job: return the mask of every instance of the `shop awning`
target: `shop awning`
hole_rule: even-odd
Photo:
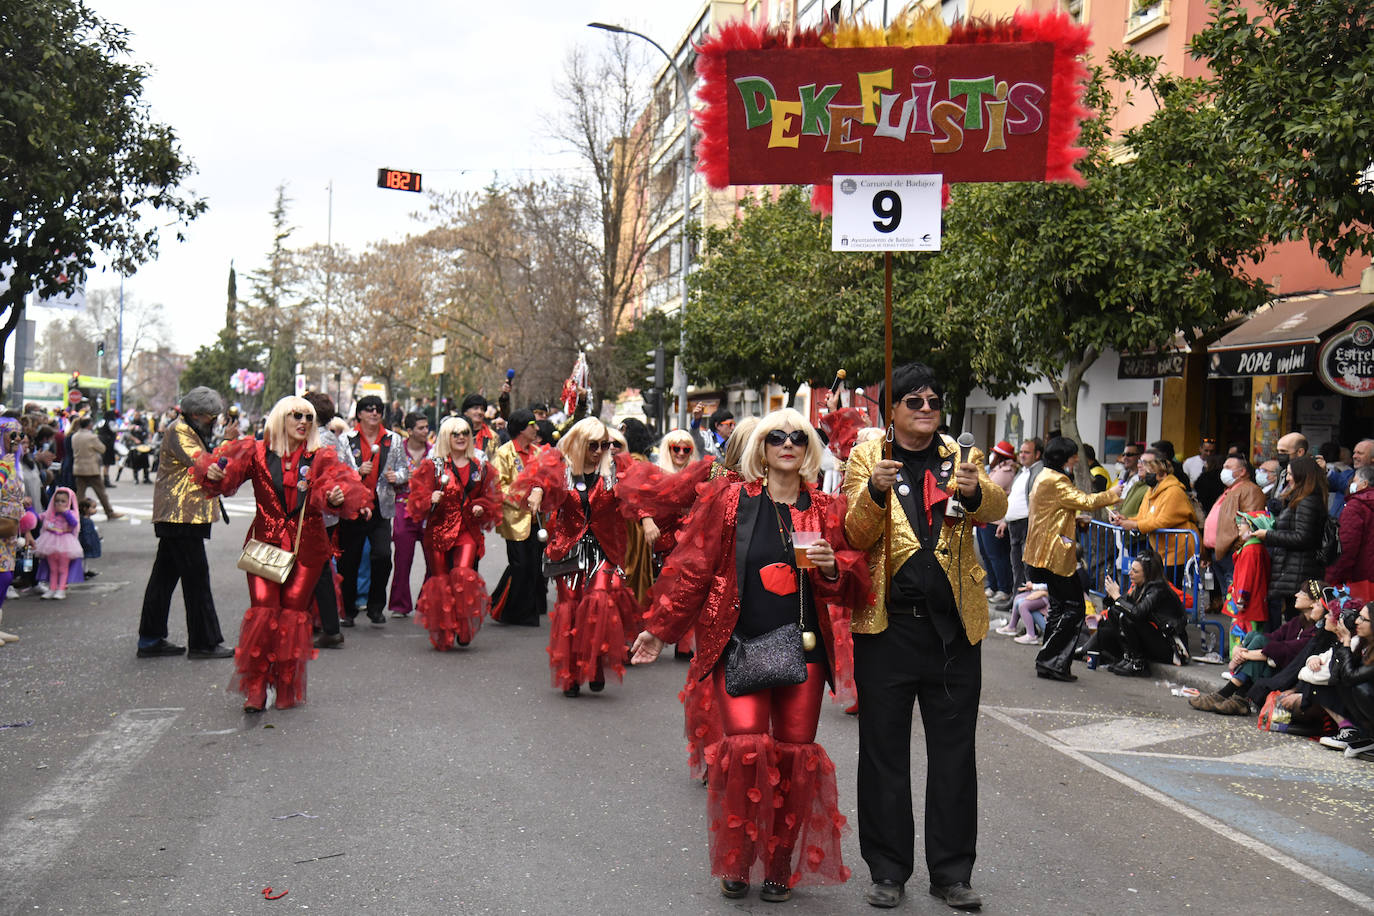
[[[1323,335],[1346,322],[1353,316],[1374,304],[1374,295],[1357,291],[1294,297],[1273,301],[1208,347],[1208,377],[1251,377],[1256,376],[1310,374],[1316,371],[1318,345]]]

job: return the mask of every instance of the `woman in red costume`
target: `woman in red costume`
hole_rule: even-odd
[[[306,701],[306,662],[316,654],[312,644],[313,591],[322,572],[327,568],[332,553],[323,522],[323,512],[352,519],[370,504],[370,495],[355,473],[340,461],[332,448],[320,448],[314,408],[302,398],[288,397],[279,400],[268,415],[262,441],[249,438],[227,442],[213,453],[202,454],[193,473],[211,495],[231,495],[246,481],[252,481],[258,509],[247,536],[297,553],[287,580],[282,585],[251,574],[247,576],[250,605],[244,615],[235,656],[236,673],[230,689],[245,694],[244,712],[260,712],[267,707],[267,689],[276,689],[276,708],[286,709]]]
[[[557,578],[557,594],[548,649],[554,685],[568,697],[578,697],[581,683],[586,682],[594,693],[603,689],[608,667],[618,680],[623,677],[627,638],[625,622],[639,619],[633,593],[626,586],[623,571],[626,560],[626,519],[636,516],[622,500],[618,480],[633,464],[628,455],[614,460],[606,427],[597,419],[589,417],[576,422],[559,440],[556,448],[547,450],[519,476],[510,494],[514,502],[525,497],[531,511],[547,513],[547,559],[576,566]]]
[[[426,523],[422,542],[428,573],[416,605],[419,622],[429,631],[431,644],[440,651],[468,645],[490,607],[490,599],[476,566],[484,553],[483,531],[492,529],[500,519],[501,496],[496,471],[478,456],[470,424],[462,417],[450,417],[441,422],[431,458],[420,463],[412,480],[406,510],[412,520]]]
[[[744,483],[726,482],[704,495],[689,517],[651,597],[647,629],[635,640],[635,663],[655,661],[662,647],[694,624],[699,642],[691,672],[699,679],[711,678],[725,736],[706,752],[711,864],[725,897],[744,897],[750,881],[762,878],[761,899],[772,902],[786,901],[795,885],[841,883],[850,876],[840,856],[840,837],[847,821],[838,811],[834,765],[815,740],[822,694],[835,664],[835,628],[827,603],[851,608],[871,598],[864,554],[848,548],[844,536],[845,498],[823,493],[813,486],[823,449],[815,431],[800,413],[786,408],[765,416],[749,436],[741,466]],[[785,626],[796,626],[801,617],[808,679],[800,685],[771,688],[731,697],[724,686],[725,650],[733,635],[746,640]],[[809,566],[798,568],[791,538],[794,531],[820,532],[821,539],[805,553]]]

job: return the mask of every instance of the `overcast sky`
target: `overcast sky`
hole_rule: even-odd
[[[176,350],[188,353],[213,339],[221,326],[229,262],[235,260],[242,297],[250,291],[245,279],[271,245],[270,212],[278,183],[286,182],[295,248],[327,240],[329,183],[333,179],[333,240],[355,251],[376,240],[401,237],[420,228],[410,215],[424,205],[422,196],[375,187],[379,166],[420,171],[427,189],[475,191],[494,179],[516,180],[575,162],[545,135],[545,124],[556,112],[555,86],[570,48],[603,46],[611,36],[585,27],[590,20],[635,27],[671,49],[698,13],[702,0],[532,0],[516,3],[427,0],[387,3],[359,0],[243,0],[230,4],[189,3],[179,0],[86,0],[98,15],[131,29],[133,55],[153,68],[143,94],[155,118],[171,125],[199,170],[187,186],[208,199],[209,211],[189,226],[185,244],[165,232],[161,256],[125,282],[126,295],[166,306]],[[118,277],[94,272],[87,289],[115,287]],[[59,313],[35,308],[39,329]]]

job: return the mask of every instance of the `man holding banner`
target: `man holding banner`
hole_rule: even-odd
[[[913,705],[920,704],[928,757],[924,831],[931,894],[954,907],[972,909],[982,905],[970,884],[976,849],[977,805],[975,734],[981,688],[981,642],[988,630],[988,609],[973,541],[974,523],[996,523],[1006,512],[1006,494],[985,475],[982,453],[936,433],[943,417],[943,386],[928,366],[911,362],[893,371],[892,457],[883,459],[881,439],[862,443],[852,450],[844,486],[849,505],[845,528],[852,546],[866,550],[876,596],[875,604],[855,612],[853,620],[855,680],[860,695],[858,805],[860,848],[874,881],[864,897],[873,907],[897,907],[914,867],[914,821],[911,792],[911,732]]]

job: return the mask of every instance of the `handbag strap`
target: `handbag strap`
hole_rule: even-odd
[[[298,553],[303,526],[303,521],[309,490],[308,486],[305,491],[299,491],[301,503],[300,512],[298,517],[297,530],[292,553],[294,555]]]

